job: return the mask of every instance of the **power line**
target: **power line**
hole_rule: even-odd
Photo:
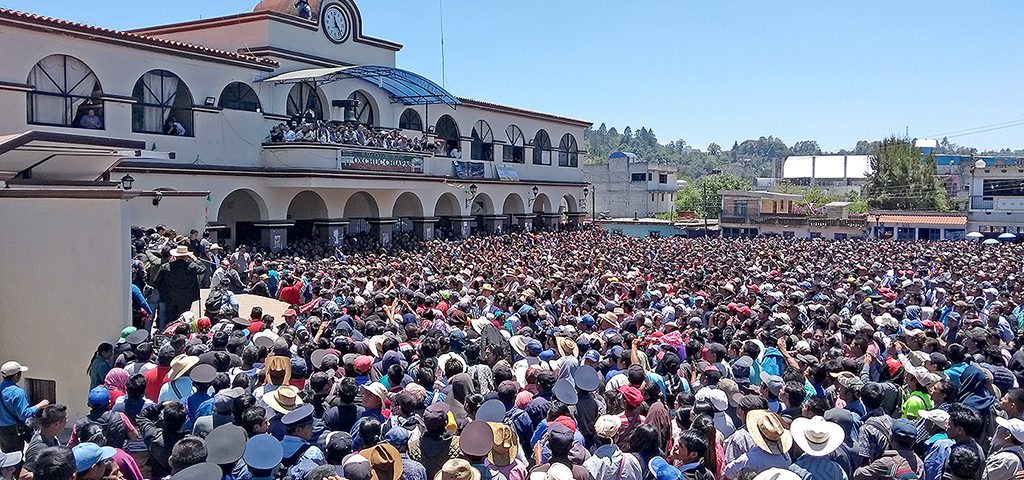
[[[933,137],[938,137],[951,135],[966,132],[994,127],[1007,124],[1020,122],[1024,122],[1024,118],[1015,120],[1008,121],[985,125],[977,127],[970,128],[934,134],[925,136],[926,138]]]

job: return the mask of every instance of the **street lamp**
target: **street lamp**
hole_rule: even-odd
[[[586,201],[590,192],[588,187],[584,187],[583,190],[583,198],[578,200],[578,204],[580,208],[584,208],[586,205]]]
[[[465,203],[466,208],[470,207],[477,194],[478,188],[476,184],[471,184],[467,191],[467,197]]]
[[[135,179],[129,174],[125,174],[120,180],[122,189],[125,190],[131,190]]]
[[[876,222],[876,226],[875,233],[876,239],[880,239],[882,236],[880,226],[880,214],[876,214],[875,217]]]
[[[528,201],[528,205],[531,207],[536,200],[539,194],[539,187],[535,186],[531,189],[532,195],[532,196]]]

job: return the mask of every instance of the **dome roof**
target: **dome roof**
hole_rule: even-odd
[[[298,11],[296,7],[298,0],[261,0],[254,9],[254,11],[273,11],[298,16]],[[307,0],[311,10],[314,20],[320,11],[321,0]]]

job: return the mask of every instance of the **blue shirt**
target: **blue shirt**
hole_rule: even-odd
[[[848,478],[845,471],[835,462],[826,457],[817,457],[803,454],[795,463],[789,467],[790,471],[800,476],[802,480],[845,480]]]
[[[3,381],[0,385],[0,399],[3,403],[4,408],[0,408],[0,426],[9,427],[26,421],[37,413],[37,409],[29,404],[27,393],[19,386],[15,382],[7,381]],[[11,414],[17,415],[17,418],[11,416]]]

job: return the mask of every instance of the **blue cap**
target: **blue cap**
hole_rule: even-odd
[[[679,469],[671,465],[662,457],[658,456],[649,461],[649,468],[655,479],[656,480],[678,480],[682,478],[682,475]]]
[[[304,424],[305,423],[311,423],[313,419],[314,408],[312,404],[305,404],[287,413],[281,418],[281,422],[287,427],[291,427]]]
[[[109,406],[110,398],[109,390],[103,386],[98,386],[90,390],[88,397],[88,406],[93,407],[100,407]]]
[[[529,339],[525,345],[528,356],[539,356],[543,349],[542,344],[538,340],[534,339]]]
[[[543,361],[549,362],[555,358],[555,354],[554,350],[548,349],[549,350],[545,350],[539,354],[539,359]]]
[[[596,350],[588,350],[584,355],[584,360],[587,360],[595,362],[600,362],[600,353]]]
[[[81,473],[89,470],[98,463],[113,457],[116,452],[114,448],[110,447],[101,447],[94,443],[87,442],[78,444],[72,450],[75,460],[77,473]]]
[[[581,317],[580,322],[588,326],[592,326],[595,324],[595,320],[593,316],[589,314],[586,314]]]
[[[253,469],[266,471],[274,468],[283,460],[283,449],[279,441],[270,434],[259,434],[249,439],[246,443],[243,459],[247,466]]]
[[[916,426],[910,421],[904,418],[902,418],[894,421],[892,425],[891,430],[893,437],[905,441],[912,441],[916,438],[917,432]]]
[[[384,442],[394,445],[407,445],[410,439],[410,431],[401,426],[393,426],[384,436]]]
[[[620,359],[625,351],[622,346],[617,345],[612,347],[609,351],[608,355],[615,359]]]

